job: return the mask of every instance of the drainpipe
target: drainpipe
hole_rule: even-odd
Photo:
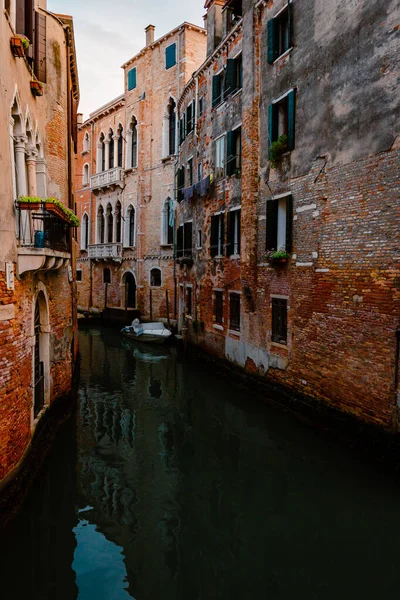
[[[198,113],[198,109],[199,89],[199,84],[198,79],[196,76],[195,82],[196,86],[195,101],[195,137],[198,138],[197,127]]]

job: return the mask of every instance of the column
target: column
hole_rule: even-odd
[[[102,169],[102,144],[100,141],[97,145],[96,164],[96,173],[100,173]]]
[[[27,194],[26,165],[25,164],[26,146],[27,138],[24,136],[20,136],[15,138],[15,159],[16,179],[17,197],[26,196]]]
[[[28,182],[28,196],[37,196],[37,189],[36,168],[36,164],[37,152],[35,148],[28,148],[26,152],[26,159]]]
[[[105,141],[105,168],[106,172],[110,167],[109,162],[109,147],[110,141],[111,140],[107,139]]]
[[[46,162],[44,158],[36,158],[36,173],[37,193],[39,197],[46,198],[47,196],[47,191],[46,168]]]
[[[114,165],[110,165],[110,168],[119,166],[118,163],[118,145],[119,135],[117,134],[113,136],[114,150]]]

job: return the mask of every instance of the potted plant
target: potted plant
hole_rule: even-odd
[[[51,212],[63,220],[68,222],[70,226],[79,227],[79,220],[73,211],[68,208],[61,202],[57,198],[49,197],[44,202],[44,206],[45,210]]]
[[[36,97],[44,96],[43,95],[43,89],[42,85],[39,81],[35,80],[31,80],[30,85],[32,94]]]
[[[188,256],[186,256],[179,258],[178,261],[181,267],[183,267],[185,264],[189,268],[193,266],[193,258]]]
[[[282,264],[286,263],[289,257],[289,253],[283,248],[282,248],[278,250],[272,249],[267,251],[265,255],[265,260],[271,263],[272,264]]]
[[[42,198],[41,197],[33,196],[23,196],[19,198],[18,203],[20,209],[23,210],[37,210],[39,209],[42,202]]]
[[[268,157],[272,167],[276,168],[281,160],[282,156],[288,149],[288,139],[286,135],[280,135],[277,140],[271,143],[268,153]]]
[[[23,57],[25,54],[25,50],[29,49],[29,39],[25,36],[19,35],[11,37],[10,41],[10,45],[14,56],[17,57]]]

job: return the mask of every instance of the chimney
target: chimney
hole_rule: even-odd
[[[150,25],[145,28],[146,36],[146,47],[150,45],[154,42],[154,37],[155,27],[154,25]]]
[[[77,113],[77,123],[78,125],[82,125],[83,123],[83,113]]]

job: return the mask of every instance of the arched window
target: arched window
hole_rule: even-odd
[[[111,283],[111,272],[109,268],[104,268],[103,271],[103,282],[104,284],[108,284]]]
[[[122,167],[123,165],[123,129],[121,125],[118,130],[118,136],[119,134],[118,141],[118,153],[117,164],[116,166]]]
[[[107,204],[106,215],[106,242],[108,243],[112,243],[113,241],[113,216],[111,204]]]
[[[121,226],[122,222],[121,215],[121,203],[118,201],[116,204],[115,214],[116,226],[116,242],[119,243],[121,242]]]
[[[150,272],[150,285],[153,287],[160,287],[161,285],[161,269],[157,268],[153,268]]]
[[[88,132],[85,132],[84,138],[83,141],[83,151],[85,152],[89,151],[89,136]]]
[[[137,159],[138,141],[137,126],[137,122],[134,118],[131,124],[132,139],[131,146],[131,165],[129,165],[133,168],[137,168]]]
[[[173,207],[171,198],[167,198],[164,203],[162,214],[162,244],[167,245],[172,245],[173,243],[174,220]]]
[[[87,164],[86,163],[83,167],[83,186],[88,185],[89,183],[89,165]]]
[[[105,171],[105,137],[103,133],[102,133],[100,137],[100,153],[101,171]]]
[[[105,232],[105,223],[104,210],[102,206],[100,206],[98,210],[98,218],[97,216],[98,221],[97,226],[98,224],[98,243],[103,244],[104,244]]]
[[[88,248],[89,236],[89,222],[88,215],[85,213],[83,216],[81,223],[81,249],[85,250]]]
[[[114,141],[113,139],[114,133],[112,129],[110,129],[108,138],[109,140],[109,169],[113,168],[115,166],[114,161],[115,156],[114,155]]]
[[[174,100],[171,100],[171,104],[169,106],[169,155],[174,155],[176,150],[176,114],[175,112],[176,108],[176,104]]]
[[[128,243],[127,244],[128,246],[133,247],[135,246],[135,210],[132,205],[130,205],[127,212],[127,233],[126,238]]]

